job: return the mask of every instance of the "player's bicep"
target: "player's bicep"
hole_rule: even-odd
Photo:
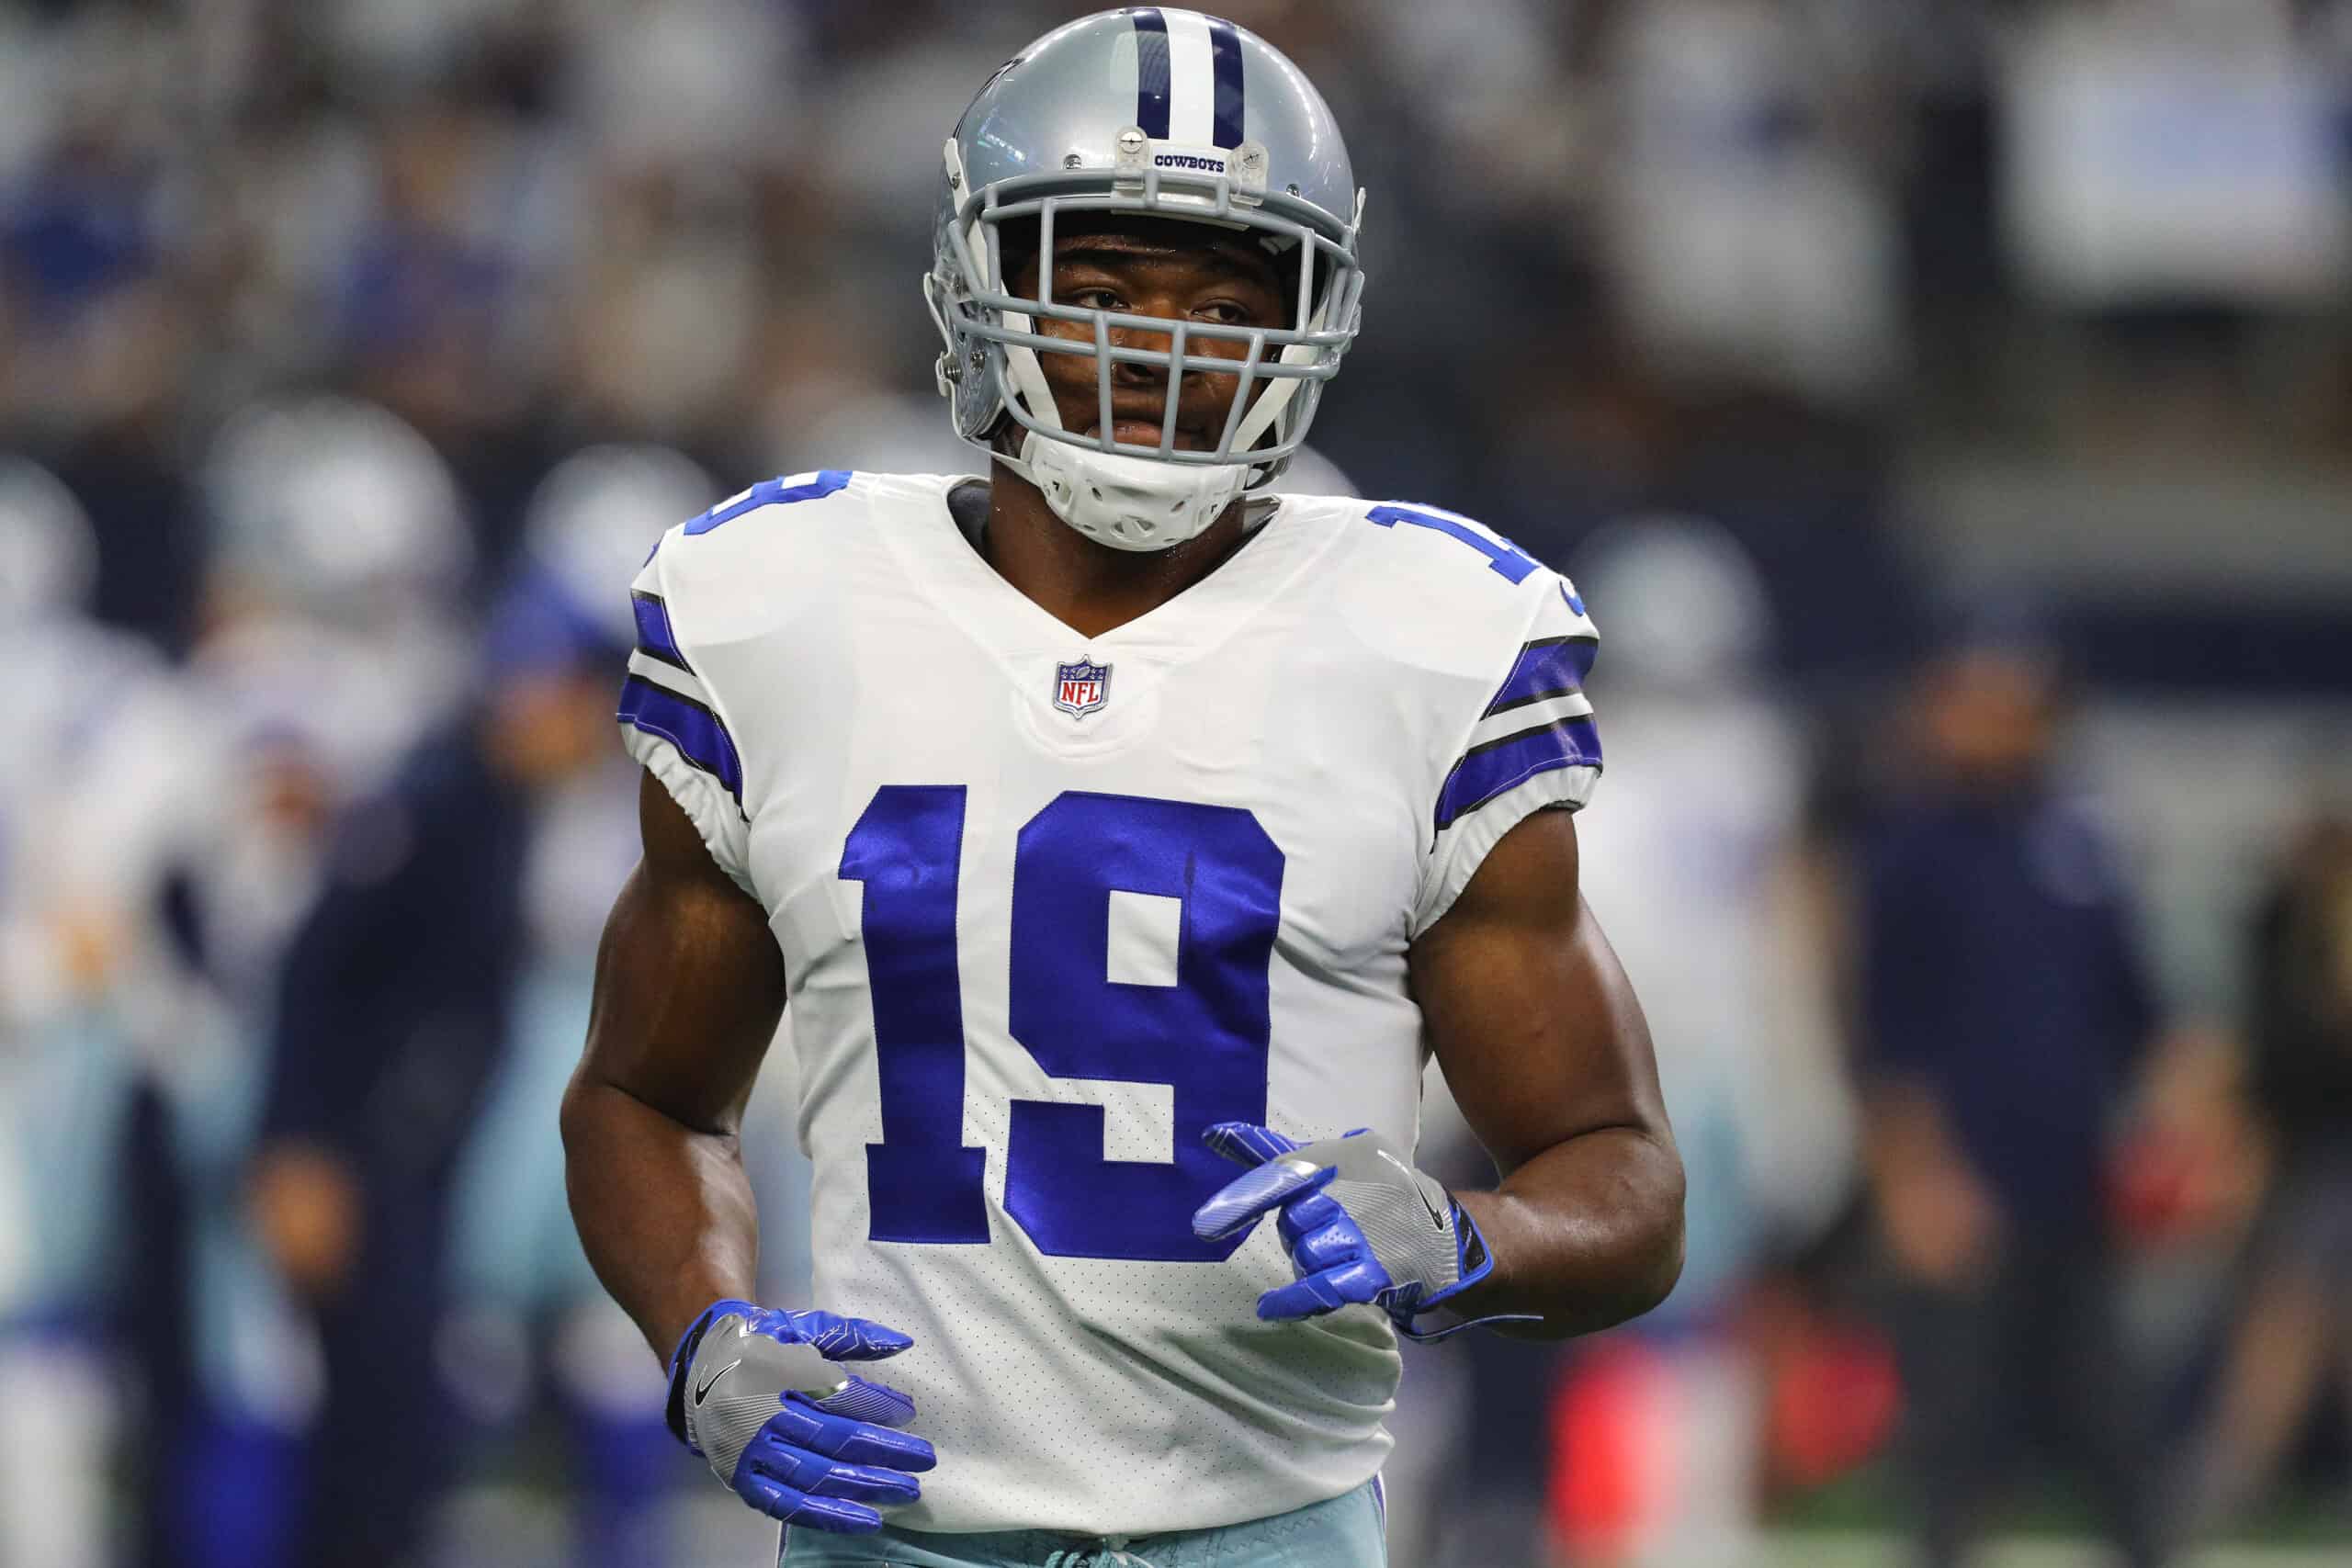
[[[1566,810],[1538,811],[1517,825],[1496,845],[1444,917],[1418,938],[1409,952],[1413,985],[1446,1079],[1471,1128],[1506,1175],[1526,1160],[1566,1140],[1613,1126],[1664,1139],[1669,1135],[1648,1031],[1625,975],[1577,888],[1578,854],[1574,817]]]
[[[786,984],[782,957],[761,907],[718,867],[695,826],[660,782],[648,773],[639,783],[643,858],[615,904],[600,946],[589,1038],[575,1085],[618,1090],[695,1131],[732,1133],[781,1016]]]

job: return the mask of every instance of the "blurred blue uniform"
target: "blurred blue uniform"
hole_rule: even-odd
[[[345,1286],[318,1310],[328,1390],[311,1440],[310,1490],[299,1561],[307,1566],[392,1562],[413,1543],[456,1442],[434,1370],[433,1345],[443,1292],[448,1201],[459,1147],[498,1062],[523,950],[521,859],[527,840],[526,798],[489,766],[471,724],[421,745],[383,795],[357,808],[339,829],[322,896],[291,945],[283,976],[265,1137],[318,1144],[351,1162],[364,1193],[358,1256]]]
[[[2094,1234],[2108,1121],[2156,1019],[2109,849],[2086,814],[2041,788],[1901,802],[1883,812],[1863,843],[1862,976],[1865,1070],[1915,1083],[1939,1102],[1962,1150],[1998,1199],[2010,1226],[2058,1239]]]
[[[1935,1102],[1957,1148],[2000,1213],[1996,1259],[1963,1284],[1945,1289],[1914,1281],[1899,1292],[1891,1321],[1902,1361],[1910,1427],[1903,1455],[1929,1568],[1959,1563],[1983,1524],[1984,1506],[2038,1437],[2043,1461],[2078,1470],[2111,1540],[2135,1568],[2163,1561],[2149,1484],[2153,1457],[2118,1328],[2099,1199],[2109,1125],[2155,1013],[2130,935],[2127,904],[2107,845],[2086,816],[2031,776],[2003,789],[1916,798],[1889,807],[1862,842],[1861,969],[1865,1073],[1917,1089]]]
[[[616,752],[607,764],[536,796],[524,878],[526,940],[501,1061],[458,1160],[451,1202],[447,1273],[453,1346],[472,1374],[456,1392],[473,1425],[473,1447],[495,1450],[525,1434],[543,1388],[561,1416],[572,1470],[576,1563],[610,1562],[638,1568],[659,1558],[657,1503],[682,1476],[662,1416],[667,1380],[637,1329],[598,1284],[570,1216],[556,1111],[589,1030],[595,951],[605,915],[637,860],[636,771]]]

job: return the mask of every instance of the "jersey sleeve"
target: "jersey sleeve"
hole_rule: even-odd
[[[748,818],[743,807],[743,774],[740,752],[719,706],[693,667],[673,617],[676,608],[667,587],[662,547],[656,547],[631,589],[637,635],[616,714],[628,752],[661,782],[697,829],[716,863],[746,892],[753,892],[748,860]]]
[[[1602,767],[1601,750],[1591,704],[1583,690],[1597,650],[1599,634],[1568,580],[1544,570],[1535,607],[1501,660],[1491,698],[1470,721],[1440,786],[1430,826],[1432,848],[1425,862],[1410,934],[1417,937],[1444,915],[1498,842],[1530,813],[1550,807],[1580,808],[1591,795]]]

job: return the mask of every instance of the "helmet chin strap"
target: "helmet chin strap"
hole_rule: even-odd
[[[1004,467],[1036,488],[1057,517],[1080,534],[1110,547],[1136,552],[1162,550],[1200,536],[1245,491],[1249,465],[1190,466],[1077,446],[1025,430],[1017,457],[1000,456]]]

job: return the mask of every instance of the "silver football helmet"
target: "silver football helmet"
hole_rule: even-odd
[[[592,445],[560,461],[537,485],[526,510],[522,566],[537,574],[589,623],[601,627],[608,641],[626,648],[637,635],[628,585],[669,526],[690,518],[708,507],[719,492],[701,467],[674,448],[650,445]]]
[[[446,463],[419,431],[379,405],[324,394],[242,410],[217,435],[204,465],[203,491],[210,524],[210,570],[217,584],[250,604],[334,621],[348,630],[398,617],[413,608],[443,615],[453,608],[473,558],[473,544],[459,487]]]
[[[1243,492],[1271,485],[1303,443],[1320,394],[1358,332],[1363,279],[1357,244],[1363,203],[1335,120],[1315,88],[1287,58],[1235,24],[1193,11],[1142,6],[1085,17],[1044,36],[1005,64],[981,88],[947,142],[925,296],[946,345],[936,370],[957,434],[1038,487],[1057,516],[1089,537],[1125,550],[1162,549],[1198,535]],[[1007,274],[1007,225],[1035,230],[1035,254],[1050,258],[1058,218],[1105,211],[1187,220],[1249,233],[1297,278],[1294,321],[1282,329],[1177,321],[1053,301],[1050,265],[1040,265],[1035,297],[1014,296]],[[1116,440],[1111,411],[1114,364],[1153,366],[1168,374],[1167,412],[1156,445]],[[1213,450],[1178,448],[1176,386],[1184,373],[1239,376],[1229,416]],[[1037,357],[1043,352],[1093,357],[1102,412],[1093,434],[1065,429]],[[1120,328],[1166,336],[1164,350],[1113,342]],[[1084,324],[1084,340],[1041,333],[1039,317]],[[1204,339],[1245,344],[1238,360],[1193,352]]]

